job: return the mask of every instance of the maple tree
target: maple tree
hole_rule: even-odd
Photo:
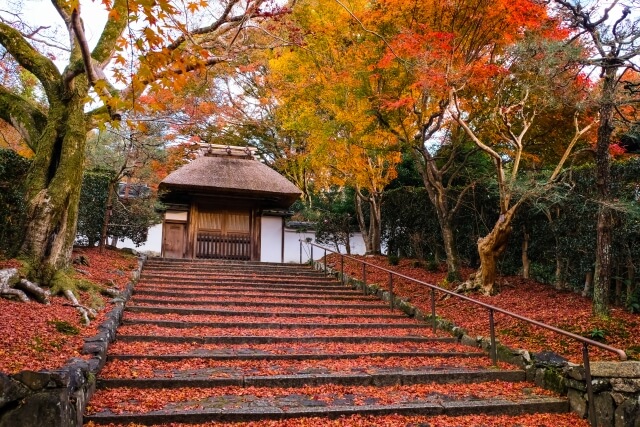
[[[539,24],[545,17],[543,9],[528,2],[491,2],[483,0],[471,0],[459,2],[422,2],[418,5],[392,0],[382,2],[365,22],[378,25],[390,41],[376,66],[379,91],[374,109],[380,122],[391,129],[413,155],[415,165],[419,171],[440,225],[450,281],[460,280],[458,252],[456,246],[454,219],[461,206],[468,191],[474,187],[477,178],[469,177],[467,158],[473,154],[463,136],[451,121],[448,112],[450,87],[467,86],[470,93],[481,88],[485,81],[492,78],[498,70],[494,59],[527,29]],[[461,187],[459,182],[463,177],[467,180]]]
[[[395,143],[396,138],[378,123],[375,117],[369,114],[370,105],[366,97],[375,90],[366,68],[372,61],[369,52],[375,51],[376,41],[364,36],[351,18],[351,14],[330,1],[310,1],[299,3],[293,17],[306,35],[300,48],[277,51],[269,62],[269,82],[279,105],[278,113],[284,130],[304,137],[304,153],[309,157],[310,167],[314,172],[314,182],[320,187],[328,188],[333,185],[354,187],[356,194],[356,215],[365,243],[367,253],[381,253],[381,198],[386,185],[396,176],[395,166],[400,160],[400,153]],[[366,10],[366,1],[352,6]]]
[[[459,289],[479,289],[488,296],[494,293],[497,274],[497,259],[504,252],[512,230],[511,226],[514,216],[524,202],[547,191],[562,172],[564,164],[575,146],[595,124],[595,120],[587,118],[583,124],[580,120],[580,103],[584,98],[581,85],[569,86],[570,91],[564,91],[567,86],[562,86],[567,79],[567,75],[557,70],[563,65],[556,62],[561,55],[552,41],[545,40],[543,45],[534,40],[532,46],[525,40],[524,52],[533,48],[535,61],[528,63],[506,54],[508,67],[501,67],[500,73],[494,77],[495,85],[488,85],[495,97],[488,103],[476,103],[474,94],[466,96],[463,102],[459,94],[461,90],[454,87],[450,89],[450,111],[453,118],[480,150],[489,156],[494,166],[499,198],[499,217],[489,233],[478,240],[478,251],[481,265],[473,278]],[[567,120],[565,108],[558,108],[565,103],[576,105],[573,114],[574,132],[568,141],[561,139],[564,150],[553,166],[553,171],[539,182],[523,185],[520,176],[527,160],[528,147],[533,144],[529,133],[540,115],[550,117],[561,122]],[[481,121],[473,125],[474,115],[478,111],[483,111],[479,116]],[[494,130],[488,131],[481,123],[492,123]]]
[[[43,282],[49,281],[54,271],[68,264],[75,235],[78,202],[88,131],[101,123],[126,119],[126,110],[142,108],[137,98],[151,88],[169,87],[178,88],[184,85],[190,72],[233,60],[238,53],[247,48],[249,34],[258,22],[283,12],[285,8],[268,4],[265,0],[230,0],[214,4],[203,1],[188,1],[184,3],[113,0],[103,2],[107,15],[104,29],[91,28],[100,34],[94,47],[90,48],[82,19],[82,3],[62,0],[52,0],[57,16],[68,36],[68,46],[63,46],[46,33],[46,26],[30,26],[19,12],[4,11],[0,17],[0,43],[7,53],[2,60],[16,64],[33,75],[40,85],[47,106],[38,105],[6,84],[0,86],[0,118],[18,130],[23,140],[34,152],[33,164],[27,180],[28,226],[22,252],[30,259]],[[56,64],[66,60],[66,66],[61,71]],[[111,67],[111,77],[104,71]],[[61,47],[54,54],[53,47]]]

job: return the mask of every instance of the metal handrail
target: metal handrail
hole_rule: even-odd
[[[491,347],[490,352],[493,365],[497,365],[497,353],[494,323],[494,313],[500,313],[548,330],[578,341],[584,345],[582,349],[589,408],[589,417],[592,425],[596,426],[593,390],[591,378],[588,346],[591,345],[617,354],[622,362],[628,359],[624,351],[541,322],[477,300],[429,283],[405,275],[377,265],[373,264],[322,246],[312,242],[304,242],[311,246],[311,261],[313,261],[313,246],[324,250],[324,271],[327,272],[327,264],[326,255],[328,251],[341,256],[341,274],[344,279],[344,258],[353,260],[362,264],[364,280],[366,286],[366,265],[389,273],[390,299],[391,308],[393,311],[393,275],[429,287],[431,291],[431,314],[434,332],[436,328],[435,303],[435,295],[436,291],[461,299],[485,308],[489,311],[490,335]],[[300,240],[301,255],[303,241]]]

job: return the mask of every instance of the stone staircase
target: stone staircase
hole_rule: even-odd
[[[108,361],[98,380],[98,390],[88,405],[85,421],[90,424],[135,425],[253,421],[306,417],[366,417],[372,425],[397,425],[384,420],[391,414],[412,417],[484,414],[491,416],[544,413],[555,414],[568,412],[568,402],[524,381],[524,372],[507,366],[495,369],[486,355],[456,342],[452,336],[434,335],[430,326],[411,319],[371,296],[365,296],[306,266],[240,262],[171,260],[149,259],[125,312],[115,343],[110,347]],[[340,425],[353,425],[344,418]]]

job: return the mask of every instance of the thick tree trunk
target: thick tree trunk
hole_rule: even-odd
[[[371,195],[365,199],[356,193],[356,214],[359,227],[362,234],[365,245],[365,251],[367,255],[380,254],[381,252],[381,220],[380,197],[379,195]],[[369,205],[369,225],[366,224],[364,212],[362,206],[362,201],[366,201]]]
[[[598,214],[597,227],[596,262],[594,278],[593,307],[592,307],[594,315],[609,315],[609,290],[611,282],[612,248],[612,233],[613,213],[608,206],[610,198],[610,166],[609,153],[610,139],[614,128],[613,123],[613,116],[615,108],[615,92],[617,80],[616,71],[618,66],[612,66],[604,69],[604,76],[602,90],[602,97],[599,110],[600,120],[597,134],[596,153],[596,188],[600,204]]]
[[[360,231],[362,235],[365,246],[365,253],[367,254],[371,253],[371,242],[369,238],[369,232],[367,227],[363,210],[362,205],[363,200],[357,193],[355,198],[356,210],[356,216]]]
[[[480,266],[475,275],[470,283],[465,284],[465,288],[478,289],[485,295],[493,295],[496,293],[495,284],[497,276],[497,262],[499,258],[505,250],[512,231],[511,223],[517,208],[515,204],[512,208],[500,217],[489,234],[479,239],[477,248],[480,260]]]
[[[80,95],[75,93],[69,101],[54,103],[50,106],[47,124],[41,135],[33,162],[27,178],[28,223],[25,239],[21,251],[33,263],[34,271],[39,272],[35,280],[47,284],[55,271],[68,265],[75,239],[78,207],[85,156],[86,126],[84,111],[84,94]]]

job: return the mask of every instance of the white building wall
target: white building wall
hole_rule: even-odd
[[[141,246],[137,247],[135,245],[130,239],[126,239],[123,241],[118,241],[116,245],[119,248],[132,248],[139,252],[147,253],[151,255],[155,255],[159,256],[161,252],[162,244],[162,224],[156,224],[149,228],[147,235],[147,240]]]
[[[276,262],[278,263],[282,261],[282,230],[283,226],[281,217],[277,217],[263,216],[261,219],[261,238],[260,261],[265,262]]]
[[[280,244],[281,234],[281,217],[262,217],[261,262],[281,262],[281,248]],[[315,232],[301,232],[297,230],[285,228],[285,236],[284,243],[285,247],[284,258],[284,263],[300,263],[300,240],[310,239],[315,243]],[[162,240],[162,224],[156,224],[149,229],[147,241],[141,246],[136,248],[134,243],[129,239],[117,242],[117,248],[123,248],[128,247],[152,255],[160,255]],[[361,255],[365,254],[365,246],[361,233],[357,232],[351,238],[351,253]],[[310,246],[303,243],[302,254],[302,262],[306,263],[310,257]],[[324,256],[324,251],[314,248],[313,258],[317,260]],[[339,248],[342,253],[346,253],[343,246]],[[323,245],[329,247],[334,248],[328,245]]]
[[[306,263],[310,258],[311,254],[310,246],[304,243],[308,239],[315,243],[315,232],[301,232],[297,230],[285,228],[285,250],[284,263],[299,263],[301,258],[300,251],[300,240],[303,240],[302,251],[302,263]],[[353,254],[362,255],[366,252],[364,242],[361,233],[358,232],[353,234],[350,240],[351,252]],[[314,246],[313,257],[316,261],[324,256],[324,251]],[[323,244],[322,246],[335,250],[334,246]],[[345,249],[341,244],[340,249],[340,253],[346,253]]]

